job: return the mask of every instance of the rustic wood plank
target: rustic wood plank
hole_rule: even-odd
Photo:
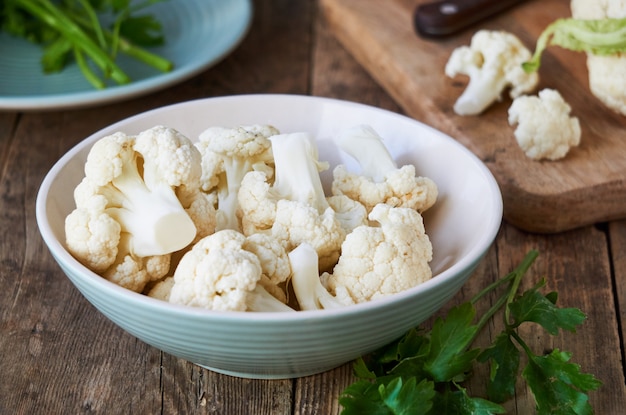
[[[618,314],[619,331],[621,336],[621,342],[622,361],[624,365],[624,373],[626,374],[626,314],[626,221],[611,222],[608,226],[610,239],[610,251],[613,269],[615,303],[617,308]]]
[[[408,114],[445,132],[462,142],[484,160],[499,181],[502,189],[507,221],[525,229],[541,232],[555,232],[597,222],[626,216],[626,160],[620,156],[626,152],[626,118],[607,109],[588,91],[585,56],[552,47],[547,51],[540,72],[541,81],[538,90],[547,87],[558,89],[581,122],[583,136],[581,145],[570,152],[566,158],[557,162],[536,162],[525,156],[515,141],[512,128],[507,121],[507,110],[511,100],[507,96],[480,116],[461,117],[454,114],[451,106],[466,86],[467,77],[448,79],[444,73],[445,64],[455,46],[468,45],[473,33],[480,28],[506,30],[517,35],[529,48],[533,48],[538,35],[552,20],[569,15],[569,2],[560,0],[528,1],[490,20],[454,36],[441,40],[424,39],[415,35],[412,23],[412,14],[417,2],[413,0],[391,0],[382,5],[375,0],[321,0],[322,9],[336,36],[356,58],[405,110]]]
[[[535,326],[519,329],[536,354],[558,348],[572,353],[572,361],[580,365],[583,371],[592,373],[605,384],[602,388],[590,394],[590,401],[597,414],[619,413],[626,405],[626,392],[621,357],[616,310],[614,302],[610,258],[606,243],[606,235],[604,231],[595,227],[588,227],[555,235],[549,238],[534,234],[528,234],[507,225],[497,241],[500,275],[504,274],[520,261],[524,253],[531,249],[539,250],[539,256],[522,288],[528,288],[542,277],[546,279],[545,292],[557,291],[559,295],[558,304],[562,307],[578,307],[587,314],[587,319],[575,333],[566,332],[554,337]],[[515,407],[510,410],[522,414],[529,413],[535,407],[526,390],[518,386]],[[579,260],[584,253],[585,261]]]
[[[59,113],[23,116],[8,149],[7,164],[2,168],[7,172],[2,181],[2,193],[0,226],[8,231],[0,243],[0,255],[2,262],[0,280],[6,289],[1,293],[3,335],[0,339],[0,350],[4,351],[0,364],[4,379],[0,386],[0,413],[34,414],[45,408],[48,413],[87,412],[111,405],[109,413],[133,407],[150,412],[156,409],[142,400],[144,386],[154,385],[147,390],[158,389],[159,374],[149,379],[142,377],[147,359],[160,355],[112,325],[79,295],[54,263],[38,233],[34,217],[35,196],[40,183],[52,162],[74,143],[63,140],[64,130]],[[129,389],[143,392],[128,403],[121,400],[109,403],[109,396],[124,395]],[[130,356],[119,351],[136,349],[136,358],[143,361],[143,371],[126,363]],[[5,358],[7,351],[11,351],[10,358]]]

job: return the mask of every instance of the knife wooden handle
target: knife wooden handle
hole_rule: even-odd
[[[446,36],[457,32],[477,22],[500,12],[524,0],[443,0],[430,3],[422,4],[415,9],[414,18],[414,23],[417,33],[424,36],[437,37]]]

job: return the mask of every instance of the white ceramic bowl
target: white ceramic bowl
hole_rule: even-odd
[[[36,215],[41,235],[58,264],[78,289],[97,309],[122,328],[143,341],[166,352],[218,372],[248,378],[288,378],[309,375],[334,368],[393,340],[431,316],[458,291],[473,271],[494,240],[502,220],[502,203],[500,191],[491,173],[472,153],[448,136],[405,116],[364,105],[324,98],[288,95],[243,95],[192,101],[153,110],[119,122],[92,135],[73,148],[56,163],[43,181],[37,198]],[[320,159],[329,161],[332,166],[340,162],[354,168],[352,160],[338,151],[332,139],[336,132],[360,123],[369,124],[383,136],[392,154],[400,164],[415,163],[418,174],[432,178],[440,188],[438,202],[425,215],[426,228],[433,244],[434,258],[431,264],[435,276],[422,285],[391,297],[342,309],[291,313],[264,313],[218,312],[170,304],[129,291],[107,281],[84,267],[69,254],[64,245],[64,218],[74,207],[72,192],[84,175],[83,166],[89,149],[96,140],[117,130],[133,134],[159,124],[175,128],[193,139],[208,126],[231,126],[271,123],[283,132],[308,131],[319,139]]]

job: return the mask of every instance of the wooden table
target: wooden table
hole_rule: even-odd
[[[51,112],[0,112],[0,224],[3,234],[0,246],[0,414],[74,414],[87,413],[120,414],[339,414],[338,395],[353,380],[350,363],[320,375],[290,380],[247,380],[217,374],[171,356],[136,340],[103,317],[76,290],[54,262],[39,235],[35,219],[34,204],[39,184],[52,164],[71,147],[96,130],[131,115],[163,105],[197,98],[245,93],[287,93],[334,97],[366,103],[399,112],[403,111],[346,52],[331,34],[316,1],[261,0],[255,2],[255,16],[250,32],[240,47],[215,67],[178,86],[137,99],[96,108]],[[550,235],[530,234],[504,223],[493,247],[473,277],[451,305],[463,301],[491,281],[511,270],[532,247],[541,252],[529,275],[528,284],[545,275],[549,289],[560,292],[560,305],[584,309],[589,318],[574,335],[569,333],[554,338],[540,331],[525,331],[532,348],[538,352],[558,347],[573,352],[573,360],[605,382],[601,389],[589,395],[597,414],[621,414],[626,406],[624,343],[626,314],[626,221],[615,221]],[[506,404],[511,413],[532,414],[533,403],[527,391],[520,384],[515,400]],[[485,373],[479,371],[470,389],[480,394]],[[487,329],[478,341],[485,345],[493,334]]]

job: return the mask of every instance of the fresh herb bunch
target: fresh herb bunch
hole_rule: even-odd
[[[585,320],[586,316],[577,308],[560,308],[556,306],[557,292],[542,295],[539,290],[545,285],[544,279],[530,289],[518,295],[521,279],[539,254],[534,250],[529,252],[515,270],[484,289],[468,302],[451,309],[445,318],[437,318],[430,331],[419,328],[412,329],[397,341],[355,362],[354,370],[358,380],[344,390],[339,400],[343,408],[342,415],[433,414],[500,414],[506,411],[500,404],[511,398],[515,391],[515,382],[519,375],[523,355],[527,356],[522,375],[534,396],[538,414],[558,415],[563,414],[589,414],[593,412],[588,400],[587,392],[599,388],[602,383],[591,374],[581,373],[579,366],[569,362],[571,354],[557,349],[544,355],[535,355],[517,331],[523,323],[537,323],[554,336],[560,329],[572,331]],[[473,366],[479,363],[490,363],[491,371],[487,386],[488,397],[484,398],[470,396],[462,384],[470,376]],[[503,308],[504,329],[487,349],[472,348],[472,343],[486,323]],[[485,314],[475,323],[476,315],[474,303],[500,287],[506,287],[505,291]]]
[[[106,79],[112,79],[118,84],[125,84],[131,82],[130,78],[117,64],[117,56],[122,53],[164,72],[170,71],[174,64],[169,60],[145,49],[163,44],[164,40],[161,24],[154,16],[146,14],[136,15],[135,13],[163,0],[145,0],[141,2],[125,0],[3,0],[0,3],[0,29],[5,32],[41,45],[43,49],[41,62],[44,73],[53,73],[61,71],[72,61],[76,62],[84,76],[95,88],[102,89],[106,87]]]

